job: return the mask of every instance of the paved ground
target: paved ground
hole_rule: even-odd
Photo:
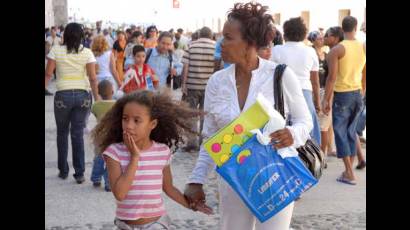
[[[89,180],[92,164],[93,152],[88,136],[86,140],[86,183],[77,185],[71,175],[67,180],[63,181],[57,177],[57,164],[56,131],[53,110],[53,97],[45,97],[45,214],[45,225],[47,230],[58,229],[91,229],[95,230],[99,229],[108,230],[114,229],[113,220],[115,209],[115,203],[112,194],[104,191],[102,187],[97,189],[93,187]],[[350,186],[335,181],[343,169],[342,161],[335,158],[329,158],[328,167],[321,179],[319,184],[303,195],[302,199],[296,202],[292,223],[292,229],[366,229],[366,170],[357,171],[358,185]],[[217,195],[217,176],[213,172],[208,183],[205,188],[208,204],[214,208],[215,215],[209,216],[191,211],[183,208],[164,196],[166,208],[173,222],[172,229],[181,229],[185,230],[200,229],[209,230],[218,229],[219,215]],[[196,159],[196,155],[182,152],[177,152],[173,158],[172,167],[175,185],[182,190],[193,167]],[[95,118],[91,115],[88,125],[90,129],[96,124]],[[69,155],[70,174],[73,173],[70,153]],[[54,81],[50,86],[50,91],[55,92]],[[71,146],[68,151],[71,153]]]

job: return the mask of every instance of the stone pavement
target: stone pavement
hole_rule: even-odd
[[[71,175],[73,172],[71,160],[71,143],[69,143],[69,155],[70,175],[67,180],[62,180],[57,177],[58,172],[57,166],[56,131],[53,109],[53,96],[45,97],[45,226],[47,230],[68,229],[84,230],[89,229],[95,230],[100,229],[107,230],[115,229],[113,222],[115,211],[115,202],[112,193],[106,192],[102,188],[94,188],[89,180],[94,153],[88,135],[85,139],[86,161],[86,182],[80,185],[76,184],[74,179]],[[343,170],[343,165],[341,160],[329,157],[328,166],[318,185],[304,194],[300,200],[296,202],[291,227],[295,229],[366,229],[366,169],[356,172],[358,185],[354,186],[347,185],[336,182],[337,178]],[[209,230],[218,229],[219,213],[217,195],[217,174],[213,172],[205,188],[208,204],[214,209],[215,215],[209,216],[188,210],[180,206],[164,195],[164,201],[169,215],[173,222],[170,229],[178,229],[187,230],[198,229]],[[172,163],[173,180],[175,185],[182,190],[195,163],[196,155],[178,151],[174,156]],[[91,114],[87,127],[91,129],[97,122]],[[49,88],[51,92],[55,93],[55,84],[53,81]]]

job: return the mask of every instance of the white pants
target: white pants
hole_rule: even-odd
[[[218,176],[219,182],[220,211],[221,219],[220,223],[221,227],[221,230],[233,230],[231,229],[240,230],[289,230],[294,206],[294,202],[291,203],[281,211],[271,218],[263,223],[262,223],[257,219],[243,202],[237,193],[231,188],[229,184],[224,181],[220,176]]]

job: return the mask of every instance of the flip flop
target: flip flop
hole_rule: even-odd
[[[344,174],[342,174],[338,179],[337,177],[337,181],[343,183],[351,185],[356,185],[356,182],[353,180],[349,180],[344,177]]]

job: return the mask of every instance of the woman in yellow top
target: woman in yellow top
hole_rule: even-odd
[[[95,99],[99,100],[95,70],[95,64],[96,60],[90,49],[83,47],[82,43],[85,37],[82,25],[75,23],[71,23],[66,26],[64,33],[64,41],[62,46],[53,46],[51,50],[47,56],[48,60],[45,73],[45,84],[47,85],[55,68],[57,77],[57,91],[54,98],[54,112],[57,130],[57,144],[59,177],[63,179],[67,178],[69,171],[69,167],[67,162],[68,148],[68,134],[71,133],[72,153],[73,164],[75,172],[73,176],[79,185],[84,182],[85,161],[83,131],[86,125],[86,119],[90,111],[92,103],[92,97],[90,93],[90,88]]]
[[[326,116],[332,108],[333,123],[337,153],[338,158],[342,158],[345,166],[345,170],[340,176],[337,181],[347,184],[356,185],[355,178],[353,171],[353,163],[357,148],[356,143],[357,139],[356,128],[358,119],[363,105],[362,96],[365,92],[366,88],[365,80],[366,76],[366,57],[364,44],[355,39],[357,28],[357,19],[351,16],[346,16],[342,22],[342,28],[344,32],[344,40],[330,50],[328,59],[329,65],[329,74],[325,89],[325,96],[323,108]],[[331,103],[333,99],[333,106]]]
[[[144,43],[144,47],[147,48],[155,48],[157,45],[157,39],[158,31],[156,27],[157,26],[151,26],[147,28],[146,35],[146,39]]]
[[[117,34],[117,39],[113,45],[113,52],[116,59],[116,68],[120,82],[122,82],[124,79],[124,68],[125,54],[126,40],[125,33],[122,31],[118,31]]]

